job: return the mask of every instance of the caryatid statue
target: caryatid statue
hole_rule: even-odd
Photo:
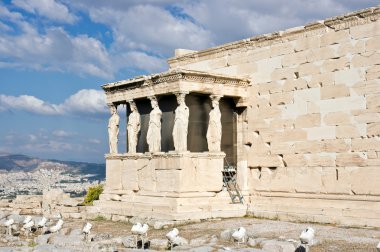
[[[131,112],[128,117],[127,131],[128,137],[128,153],[136,153],[136,148],[138,140],[138,134],[140,130],[141,124],[140,114],[139,113],[136,106],[135,102],[132,100],[128,101],[128,102],[130,106]]]
[[[172,132],[173,137],[174,145],[176,151],[187,151],[187,139],[188,131],[189,113],[189,109],[186,105],[185,102],[185,98],[186,94],[184,93],[180,93],[176,95],[177,97],[178,106],[175,111],[175,115],[173,133]]]
[[[112,105],[109,105],[111,116],[109,119],[108,129],[109,139],[110,154],[117,154],[118,152],[118,140],[119,128],[120,118],[118,114],[117,113],[117,108],[114,104],[110,104]]]
[[[221,117],[221,113],[219,107],[219,102],[220,96],[213,96],[215,95],[211,96],[212,102],[212,107],[213,107],[209,114],[209,122],[206,136],[208,145],[208,150],[211,152],[217,152],[221,151],[221,144],[222,130]]]
[[[150,117],[148,130],[147,135],[147,141],[149,148],[149,152],[160,152],[161,150],[161,120],[162,112],[159,108],[157,98],[153,96],[151,98],[150,96],[151,104],[151,105],[153,109],[150,113]]]

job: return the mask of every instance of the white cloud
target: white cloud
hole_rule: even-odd
[[[171,57],[175,48],[182,48],[198,50],[220,44],[301,25],[306,23],[378,4],[376,0],[348,0],[344,1],[334,0],[315,0],[303,1],[299,0],[279,1],[275,0],[257,1],[210,0],[206,1],[192,0],[179,1],[167,0],[115,0],[111,1],[97,0],[13,0],[11,4],[0,4],[0,30],[4,31],[0,36],[0,68],[26,68],[40,71],[44,70],[74,73],[83,76],[89,75],[111,80],[117,74],[138,70],[149,72],[158,72],[166,69],[166,58]],[[16,7],[54,21],[72,24],[74,26],[57,27],[55,22],[44,22],[32,15],[24,15],[15,11]],[[98,32],[95,24],[82,23],[74,24],[77,20],[88,22],[80,15],[88,15],[93,23],[104,25],[108,30]],[[106,43],[100,38],[95,38],[94,33],[111,34]],[[85,24],[86,29],[82,29],[79,25]],[[11,33],[10,28],[16,31]]]
[[[101,142],[99,139],[91,138],[87,140],[89,141],[87,142],[94,144],[100,144]]]
[[[83,89],[66,99],[62,105],[60,105],[65,113],[88,114],[101,114],[106,113],[108,109],[106,104],[104,91],[100,90],[88,89]]]
[[[26,95],[22,95],[17,97],[13,96],[8,96],[0,94],[0,108],[2,108],[2,110],[11,109],[23,110],[25,111],[34,113],[38,114],[51,115],[60,114],[60,110],[59,106],[52,104],[46,103],[43,101],[33,96]]]
[[[69,23],[71,24],[78,20],[78,17],[71,13],[67,7],[61,3],[57,1],[53,0],[13,0],[12,3],[18,7],[30,13],[37,14],[41,16],[46,17],[51,20],[65,23]]]
[[[0,111],[13,110],[21,110],[36,114],[47,115],[86,115],[90,117],[95,116],[103,115],[107,113],[107,109],[104,92],[100,90],[86,89],[82,89],[68,98],[62,104],[51,104],[32,96],[25,95],[17,96],[9,96],[1,94],[0,97]]]
[[[68,137],[74,135],[74,133],[69,132],[62,130],[54,130],[52,133],[53,136],[62,137]]]
[[[9,20],[10,21],[15,21],[23,19],[21,14],[17,12],[13,12],[9,11],[6,7],[1,5],[1,2],[0,5],[0,18]]]
[[[119,51],[128,50],[141,50],[155,53],[155,54],[167,57],[173,54],[175,48],[182,47],[196,50],[205,48],[211,45],[210,32],[186,18],[177,18],[173,15],[161,5],[148,4],[144,1],[139,1],[138,4],[134,3],[127,3],[123,6],[117,5],[102,5],[99,9],[99,3],[86,2],[81,7],[88,11],[90,16],[94,21],[106,24],[112,29],[114,38],[113,50]]]
[[[23,22],[23,33],[17,36],[7,35],[0,36],[0,62],[2,59],[10,63],[18,63],[23,66],[38,70],[46,70],[67,71],[74,72],[81,75],[91,75],[106,78],[112,78],[114,71],[112,61],[104,45],[99,41],[93,38],[83,35],[75,37],[71,36],[61,28],[54,28],[48,29],[44,35],[40,34],[31,26]]]

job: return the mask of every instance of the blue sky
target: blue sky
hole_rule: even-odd
[[[107,130],[108,112],[100,85],[138,75],[163,71],[167,69],[166,59],[172,57],[175,48],[199,50],[225,43],[301,25],[314,21],[341,14],[378,5],[379,1],[359,0],[290,0],[286,1],[268,0],[264,1],[248,0],[195,0],[189,1],[153,0],[3,0],[0,3],[0,152],[25,154],[44,158],[96,162],[104,162],[104,154],[108,149]],[[119,150],[125,150],[125,131],[122,127],[120,137]]]

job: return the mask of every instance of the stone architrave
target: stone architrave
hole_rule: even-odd
[[[112,105],[109,105],[111,116],[109,120],[108,128],[109,140],[110,154],[117,154],[118,152],[118,147],[117,149],[118,144],[118,140],[119,128],[120,118],[118,114],[117,113],[117,108],[115,105],[111,104]]]
[[[222,126],[221,123],[221,114],[219,106],[219,102],[220,96],[213,96],[215,95],[211,96],[212,104],[213,109],[210,111],[209,116],[209,122],[206,136],[208,145],[208,150],[211,152],[219,152],[221,149]]]
[[[185,98],[186,94],[184,93],[180,93],[176,95],[177,97],[178,106],[175,111],[175,115],[173,131],[172,135],[173,135],[174,146],[176,151],[187,151],[187,137],[188,133],[189,113],[189,109],[186,105],[185,102]]]
[[[128,140],[128,153],[136,153],[136,149],[138,138],[138,133],[140,132],[141,122],[140,115],[137,109],[135,102],[132,100],[128,101],[131,111],[130,115],[129,113],[127,128]]]
[[[151,105],[153,109],[150,113],[150,117],[148,130],[147,135],[147,141],[149,148],[149,152],[160,152],[161,150],[161,122],[162,112],[159,107],[158,104],[156,97],[152,96],[151,98],[150,96],[151,104]]]

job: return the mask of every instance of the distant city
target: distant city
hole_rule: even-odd
[[[18,195],[25,195],[42,194],[44,189],[53,188],[62,188],[65,192],[69,193],[73,196],[81,196],[85,194],[88,187],[104,182],[105,176],[105,164],[100,164],[79,162],[52,160],[45,160],[24,155],[14,154],[1,154],[0,157],[0,186],[0,199],[14,198]]]

